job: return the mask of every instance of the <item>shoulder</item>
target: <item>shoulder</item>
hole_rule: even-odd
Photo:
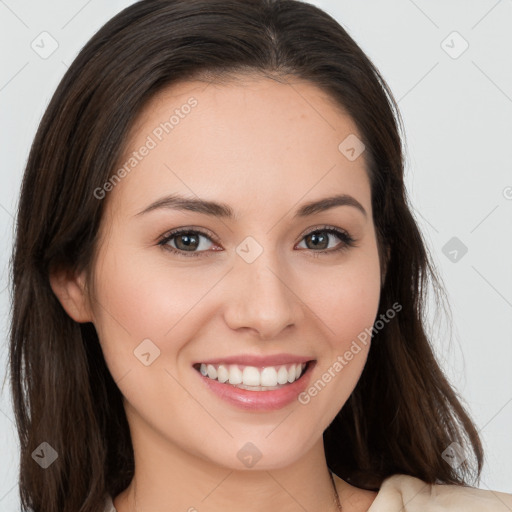
[[[512,508],[512,494],[463,486],[438,484],[429,484],[417,478],[408,475],[396,474],[384,480],[376,497],[368,512],[384,512],[391,509],[402,510],[406,512],[443,512],[449,510],[471,512],[510,512]]]
[[[109,494],[106,494],[105,496],[104,503],[104,507],[102,511],[100,512],[117,512],[114,506],[112,498]]]

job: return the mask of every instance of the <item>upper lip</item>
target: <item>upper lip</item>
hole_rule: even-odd
[[[224,363],[229,364],[238,364],[246,366],[264,367],[269,366],[276,366],[289,363],[305,363],[314,359],[311,357],[282,353],[269,356],[242,354],[198,361],[194,364],[202,363],[215,365]]]

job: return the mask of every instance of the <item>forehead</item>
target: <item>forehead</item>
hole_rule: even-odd
[[[113,192],[113,199],[131,210],[159,195],[178,192],[213,200],[221,197],[224,202],[261,208],[262,204],[294,204],[302,198],[311,199],[336,191],[355,195],[370,210],[370,192],[364,154],[351,162],[338,147],[348,136],[361,138],[354,121],[329,95],[311,83],[296,79],[283,83],[265,77],[238,77],[229,81],[217,82],[190,81],[177,83],[161,91],[150,100],[134,123],[119,167],[124,166],[129,171]]]

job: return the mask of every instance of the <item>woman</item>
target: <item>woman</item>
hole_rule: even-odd
[[[22,186],[13,259],[13,317],[10,353],[13,398],[21,445],[20,486],[22,504],[35,512],[193,510],[367,511],[511,510],[512,496],[466,486],[480,475],[484,456],[477,430],[433,357],[422,319],[428,277],[440,288],[420,234],[409,209],[404,184],[398,109],[386,84],[367,57],[336,21],[314,6],[294,1],[144,0],[120,12],[87,43],[62,80],[42,120],[31,151]]]

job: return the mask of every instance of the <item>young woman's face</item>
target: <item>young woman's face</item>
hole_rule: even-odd
[[[355,123],[313,85],[296,80],[289,86],[269,79],[245,79],[223,85],[188,82],[173,86],[156,96],[138,119],[117,173],[120,179],[104,186],[106,205],[94,275],[95,290],[90,311],[112,376],[123,393],[135,449],[186,453],[224,467],[269,469],[291,464],[321,442],[322,434],[354,389],[366,360],[370,340],[360,335],[372,327],[378,310],[381,276],[372,212],[370,185]],[[343,195],[346,200],[304,208],[308,204]],[[247,385],[265,385],[259,391],[234,387],[240,379]],[[166,240],[171,231],[179,228],[184,232]],[[301,377],[294,381],[308,360]]]

